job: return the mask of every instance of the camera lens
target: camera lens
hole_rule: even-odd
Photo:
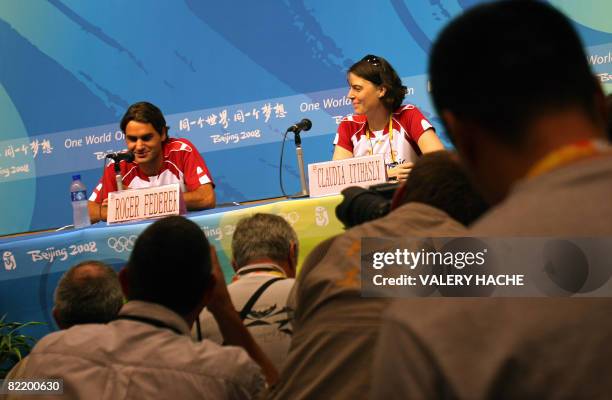
[[[379,218],[389,213],[390,207],[390,200],[375,191],[364,189],[360,187],[349,187],[342,191],[344,198],[342,202],[336,207],[336,217],[348,228]]]

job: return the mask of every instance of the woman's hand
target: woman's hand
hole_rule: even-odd
[[[396,180],[400,182],[406,181],[409,174],[414,165],[412,162],[405,162],[407,163],[398,164],[397,166],[387,169],[388,180]]]

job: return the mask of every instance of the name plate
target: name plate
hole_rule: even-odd
[[[358,186],[365,187],[386,182],[386,168],[382,153],[370,156],[358,157],[340,160],[308,164],[309,190],[310,197],[318,197],[337,194],[341,192],[344,188],[351,186]]]
[[[156,187],[118,191],[109,193],[108,200],[107,224],[113,224],[180,214],[180,189],[178,183]]]

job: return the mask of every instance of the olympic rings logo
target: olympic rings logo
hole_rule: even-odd
[[[289,224],[293,226],[294,225],[298,222],[300,218],[300,214],[296,211],[292,211],[286,214],[282,213],[279,213],[279,216],[283,217]]]
[[[119,253],[126,251],[131,251],[137,237],[136,235],[130,235],[129,237],[121,236],[117,238],[111,236],[107,241],[108,246],[112,249]]]

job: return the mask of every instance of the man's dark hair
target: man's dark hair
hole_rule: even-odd
[[[363,59],[356,63],[349,68],[348,72],[356,75],[363,79],[367,80],[378,86],[386,87],[386,93],[381,99],[382,103],[388,111],[393,112],[402,104],[407,91],[406,87],[402,85],[402,81],[390,63],[382,57],[371,55],[366,55]]]
[[[166,127],[166,122],[162,112],[159,108],[152,104],[147,102],[138,102],[130,106],[124,115],[120,123],[121,130],[125,133],[126,127],[130,121],[134,121],[144,123],[150,123],[154,128],[158,134],[162,135]]]
[[[438,151],[427,153],[418,159],[410,173],[407,180],[402,188],[404,192],[399,201],[399,205],[411,202],[419,202],[435,207],[444,211],[454,219],[467,226],[476,220],[488,209],[488,205],[472,184],[466,172],[455,155],[446,151]]]
[[[181,315],[185,315],[193,310],[201,300],[206,289],[210,282],[211,266],[209,243],[201,229],[193,222],[183,217],[177,216],[171,216],[157,221],[148,227],[137,239],[129,259],[126,270],[129,287],[129,300],[140,300],[162,305]]]
[[[93,260],[86,260],[72,267],[62,276],[54,292],[54,314],[60,327],[65,329],[77,324],[96,323],[105,323],[114,319],[123,304],[123,295],[117,275],[113,268],[102,262]]]
[[[474,122],[490,130],[501,142],[511,145],[521,145],[526,128],[533,118],[548,112],[577,106],[582,108],[593,120],[597,120],[594,101],[597,83],[589,67],[581,41],[567,18],[553,7],[538,1],[524,1],[516,0],[491,3],[477,6],[467,11],[445,27],[436,40],[431,51],[429,67],[433,102],[439,114],[446,110],[465,120]]]

